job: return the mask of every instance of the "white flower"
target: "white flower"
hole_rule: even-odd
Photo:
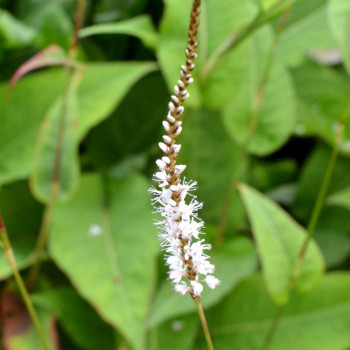
[[[203,285],[200,283],[196,281],[191,281],[191,285],[193,289],[193,292],[194,296],[200,296],[203,290]]]
[[[204,280],[206,284],[207,284],[209,288],[213,289],[217,286],[220,285],[220,281],[215,277],[211,275],[207,276],[206,276],[205,280]]]
[[[181,295],[185,295],[186,293],[190,291],[190,289],[185,283],[185,282],[180,283],[182,284],[178,284],[174,286],[174,291],[181,294]]]

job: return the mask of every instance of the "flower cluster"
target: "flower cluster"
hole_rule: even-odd
[[[197,56],[197,39],[198,33],[200,0],[195,0],[192,8],[190,26],[188,34],[188,43],[186,51],[186,64],[181,67],[181,76],[174,88],[174,93],[171,97],[167,119],[162,123],[167,134],[163,136],[163,142],[159,142],[160,149],[164,152],[164,156],[156,161],[159,171],[154,175],[154,179],[158,184],[158,188],[151,188],[150,191],[154,196],[152,203],[156,210],[163,218],[156,223],[160,231],[159,236],[162,248],[166,251],[165,259],[170,271],[169,276],[174,285],[174,290],[183,295],[189,292],[193,298],[200,297],[203,290],[203,283],[207,284],[210,288],[214,288],[219,284],[219,280],[213,275],[215,267],[208,261],[209,257],[204,252],[212,248],[209,244],[205,244],[203,239],[199,239],[204,222],[199,219],[197,215],[198,210],[202,208],[202,203],[198,202],[192,193],[196,188],[196,182],[180,178],[186,167],[185,165],[177,165],[176,161],[182,145],[175,143],[182,130],[182,122],[180,118],[184,110],[183,103],[189,96],[187,88],[193,81],[191,73],[195,67],[194,63]]]

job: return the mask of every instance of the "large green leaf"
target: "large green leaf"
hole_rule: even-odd
[[[264,28],[256,33],[246,44],[249,51],[246,59],[245,74],[245,81],[239,86],[239,91],[234,97],[225,109],[223,115],[225,124],[232,137],[236,139],[241,145],[245,145],[250,153],[258,155],[266,155],[278,149],[288,138],[294,130],[295,118],[294,92],[288,72],[284,67],[277,63],[275,63],[269,75],[266,87],[263,96],[263,100],[260,108],[256,111],[256,99],[264,69],[263,65],[267,55],[267,51],[272,44],[272,37],[268,28]]]
[[[348,292],[350,285],[350,275],[346,273],[334,273],[325,277],[321,285],[315,290],[306,294],[294,294],[289,304],[285,307],[276,332],[270,345],[269,350],[347,350],[350,343],[349,329],[350,325],[350,296]],[[266,335],[276,312],[276,306],[270,301],[264,285],[263,279],[259,276],[255,276],[241,283],[234,292],[217,307],[213,309],[208,318],[212,320],[209,324],[215,349],[220,350],[234,349],[255,350],[261,349]],[[206,349],[204,343],[200,349]]]
[[[60,288],[62,289],[50,290],[32,295],[32,299],[35,305],[57,316],[60,324],[70,335],[78,345],[87,350],[95,350],[100,347],[103,349],[113,349],[114,345],[114,333],[113,329],[101,320],[96,312],[87,302],[80,298],[74,290],[70,288]]]
[[[33,199],[29,191],[27,183],[23,182],[17,182],[0,188],[0,211],[3,217],[12,246],[18,267],[23,268],[29,266],[32,262],[33,258],[32,253],[36,245],[37,238],[41,223],[43,207]],[[13,273],[5,257],[1,251],[0,258],[0,280],[6,279]]]
[[[131,90],[115,111],[104,121],[90,132],[86,140],[86,147],[88,152],[94,163],[100,168],[108,168],[113,164],[124,160],[129,161],[128,155],[145,153],[161,138],[161,134],[164,130],[162,126],[162,121],[165,117],[167,113],[167,105],[169,97],[165,83],[159,72],[156,73],[149,75],[140,80]],[[144,115],[147,110],[147,118],[139,118]],[[157,129],[159,135],[157,138]]]
[[[322,50],[331,48],[335,45],[327,19],[327,0],[309,0],[307,1],[297,1],[293,6],[287,28],[283,32],[279,46],[278,55],[279,59],[289,65],[296,66],[300,64],[307,56],[311,50]]]
[[[1,142],[0,149],[0,183],[4,183],[27,177],[31,170],[35,144],[41,124],[45,115],[54,102],[63,92],[66,73],[61,70],[51,70],[27,77],[20,81],[13,91],[12,98],[7,101],[7,84],[0,85],[0,118],[1,122],[0,135]],[[88,66],[78,92],[79,115],[80,119],[77,132],[78,141],[82,139],[90,128],[96,125],[109,115],[120,102],[131,87],[138,79],[156,68],[155,64],[141,62],[139,63],[95,63]]]
[[[350,85],[348,81],[340,74],[335,71],[328,68],[318,66],[315,64],[308,63],[293,70],[293,78],[298,99],[298,122],[295,131],[297,135],[304,136],[318,136],[322,138],[332,145],[334,144],[336,137],[338,123],[342,116],[346,98]],[[340,150],[344,153],[350,154],[349,149],[350,132],[349,128],[350,122],[348,122],[345,132],[345,136],[340,146]]]
[[[151,18],[147,15],[144,15],[133,18],[127,20],[114,23],[105,23],[83,28],[79,33],[80,37],[85,37],[93,35],[104,34],[125,34],[134,36],[140,39],[147,46],[151,48],[155,48],[157,41],[157,34],[153,25]]]
[[[149,335],[149,343],[148,350],[192,350],[193,344],[195,340],[196,335],[199,328],[199,319],[197,314],[190,314],[192,315],[180,316],[175,318],[167,321],[162,324],[151,329]]]
[[[239,150],[237,146],[230,138],[223,125],[220,112],[216,111],[210,111],[203,108],[201,109],[192,109],[187,111],[184,117],[184,129],[182,134],[179,139],[183,150],[179,156],[179,162],[187,165],[185,176],[198,182],[199,188],[198,194],[200,200],[204,202],[204,206],[201,214],[206,221],[217,224],[219,222],[226,194],[232,178],[237,170],[239,158]],[[239,203],[234,203],[233,208],[230,212],[230,222],[236,226],[239,222],[244,213]]]
[[[89,301],[104,319],[118,329],[137,350],[144,349],[144,341],[146,317],[154,277],[155,257],[158,251],[156,235],[153,226],[147,190],[148,184],[144,179],[138,176],[131,177],[125,180],[114,180],[102,179],[95,175],[90,175],[82,178],[81,188],[68,204],[57,206],[53,219],[49,247],[52,257],[59,267],[66,273],[81,295]]]
[[[204,96],[201,96],[199,86],[200,80],[199,75],[203,73],[202,69],[210,58],[227,40],[236,31],[244,24],[248,23],[253,17],[256,12],[256,8],[251,1],[227,0],[215,2],[204,0],[202,4],[201,20],[199,40],[200,44],[199,49],[198,66],[195,72],[195,79],[198,83],[189,88],[193,96],[187,102],[192,105],[198,105],[202,102],[209,106],[221,106],[232,96],[233,91],[237,91],[237,86],[244,80],[241,71],[242,63],[244,66],[244,52],[237,56],[229,55],[206,77],[207,81],[202,88]],[[184,63],[184,51],[186,47],[187,33],[190,12],[191,2],[184,0],[166,0],[166,11],[162,21],[158,49],[158,56],[163,71],[170,88],[174,85],[180,74],[179,66]]]
[[[229,293],[240,280],[253,272],[256,265],[256,260],[252,245],[247,239],[239,238],[234,240],[226,242],[221,250],[212,254],[212,261],[216,266],[215,274],[223,283],[214,290],[205,289],[202,298],[203,307],[207,308],[214,305],[220,301],[223,297]],[[150,327],[157,325],[166,320],[175,316],[187,314],[196,311],[196,306],[190,295],[182,296],[175,293],[172,289],[169,280],[165,280],[162,284],[155,297],[152,307],[149,322]]]
[[[246,185],[241,184],[239,188],[251,222],[253,233],[256,239],[258,252],[262,263],[264,276],[266,281],[267,287],[274,301],[279,304],[284,304],[288,302],[291,288],[291,278],[295,269],[297,259],[301,248],[306,236],[306,231],[284,211],[269,199]],[[320,251],[315,243],[312,240],[309,244],[299,275],[295,283],[297,290],[306,291],[312,289],[319,280],[322,275],[324,264]]]
[[[350,2],[346,0],[329,0],[329,15],[330,25],[333,32],[334,36],[341,51],[344,63],[350,75],[350,45],[349,41],[350,31]]]

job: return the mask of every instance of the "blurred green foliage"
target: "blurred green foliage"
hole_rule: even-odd
[[[206,348],[194,304],[189,296],[175,295],[171,289],[153,225],[148,189],[159,153],[158,147],[170,92],[179,75],[184,58],[191,0],[86,0],[80,32],[74,26],[78,0],[1,0],[0,8],[0,208],[19,268],[28,286],[51,349],[72,350],[201,350]],[[206,224],[207,240],[213,244],[212,258],[222,285],[214,291],[204,290],[203,301],[216,350],[347,350],[350,346],[350,224],[350,94],[350,0],[203,0],[201,16],[199,57],[184,116],[180,160],[187,165],[185,176],[198,181],[198,198],[205,203],[201,214]],[[21,301],[5,256],[0,253],[0,312],[1,346],[7,350],[41,350],[42,346]],[[313,226],[310,221],[327,172],[331,180],[319,202],[321,211]],[[262,347],[282,303],[284,308],[268,347]],[[296,267],[302,243],[314,233],[299,272]],[[37,277],[34,272],[40,257],[41,268]]]

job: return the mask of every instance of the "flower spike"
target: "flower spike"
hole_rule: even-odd
[[[203,290],[203,284],[207,284],[209,288],[213,289],[220,284],[219,280],[212,275],[215,269],[214,265],[209,262],[209,256],[203,252],[211,249],[210,245],[204,243],[204,239],[199,239],[204,222],[197,215],[198,210],[202,208],[202,203],[198,202],[192,193],[196,188],[197,182],[180,178],[187,165],[178,165],[176,161],[182,145],[176,143],[178,137],[182,131],[182,125],[181,116],[184,110],[183,103],[189,96],[187,88],[193,81],[191,73],[195,67],[195,60],[197,56],[199,16],[201,0],[195,0],[192,7],[186,52],[186,64],[181,66],[180,78],[174,88],[174,92],[168,105],[169,109],[167,117],[162,123],[166,133],[158,146],[165,155],[156,161],[159,170],[153,177],[158,184],[158,189],[152,187],[149,191],[154,195],[152,202],[156,212],[161,214],[162,220],[155,223],[159,230],[159,238],[163,249],[166,253],[165,258],[166,264],[169,268],[169,277],[172,281],[175,291],[183,295],[189,292],[193,299],[200,297]]]

